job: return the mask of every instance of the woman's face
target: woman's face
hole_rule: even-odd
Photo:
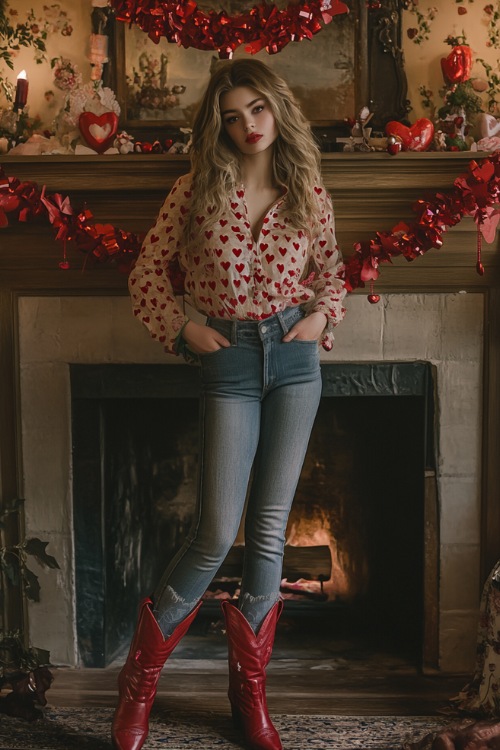
[[[278,131],[274,116],[267,99],[263,97],[253,88],[241,86],[237,87],[222,95],[220,99],[220,106],[223,128],[237,149],[244,155],[253,155],[264,151],[272,146],[278,135]]]

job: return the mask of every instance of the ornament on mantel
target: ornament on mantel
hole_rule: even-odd
[[[90,147],[96,152],[100,154],[109,149],[113,142],[118,129],[118,117],[116,113],[108,111],[98,115],[90,111],[83,111],[79,117],[79,128],[83,138]]]
[[[496,136],[500,136],[500,119],[492,115],[485,113],[479,113],[476,118],[476,127],[481,138],[490,138]]]
[[[480,113],[476,116],[475,125],[476,137],[479,137],[476,143],[472,144],[471,150],[480,151],[495,151],[500,149],[500,119],[492,115],[485,113]]]
[[[398,121],[391,121],[386,124],[385,131],[388,137],[395,139],[401,143],[401,150],[421,152],[427,150],[432,143],[434,135],[434,125],[428,118],[419,118],[413,125],[409,127]],[[388,146],[389,153],[393,154],[397,152],[392,139]],[[389,149],[390,145],[393,148]]]
[[[108,29],[110,21],[112,17],[112,11],[107,0],[92,0],[92,11],[91,15],[92,25],[92,33],[90,37],[90,48],[88,58],[91,65],[91,80],[96,81],[102,80],[105,70],[105,66],[109,61],[108,51],[109,43]],[[107,74],[103,77],[107,78]]]
[[[402,141],[397,137],[392,135],[387,137],[387,147],[386,149],[389,154],[393,156],[399,153],[402,149]]]
[[[104,87],[101,81],[91,82],[70,91],[64,107],[56,121],[56,134],[62,143],[69,145],[74,148],[76,154],[84,154],[119,153],[118,149],[112,145],[118,130],[118,121],[120,110],[115,94],[110,88]]]

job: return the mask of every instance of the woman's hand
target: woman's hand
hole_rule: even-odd
[[[220,333],[214,329],[208,326],[198,324],[192,321],[188,321],[183,330],[182,335],[191,351],[197,354],[205,354],[214,352],[221,348],[230,347],[230,342]]]
[[[327,323],[327,318],[325,314],[319,311],[311,313],[304,318],[297,322],[283,338],[283,342],[289,342],[295,339],[305,341],[309,341],[318,340],[322,333]]]

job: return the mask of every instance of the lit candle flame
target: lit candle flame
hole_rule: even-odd
[[[19,79],[23,79],[27,80],[27,74],[25,70],[22,70],[17,77],[18,81]]]

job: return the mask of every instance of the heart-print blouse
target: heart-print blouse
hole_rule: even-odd
[[[135,314],[169,353],[178,353],[179,335],[188,319],[177,296],[182,293],[193,307],[207,316],[244,320],[262,320],[291,306],[302,305],[307,313],[314,311],[324,312],[329,320],[320,342],[326,350],[331,349],[333,340],[332,328],[341,320],[345,312],[341,302],[346,293],[339,275],[342,269],[341,258],[336,242],[331,198],[323,186],[315,188],[321,203],[320,231],[313,240],[291,225],[284,198],[279,199],[267,212],[257,242],[253,237],[247,213],[244,188],[238,188],[230,195],[230,212],[205,231],[203,244],[187,253],[182,241],[182,229],[190,206],[192,175],[188,174],[178,179],[165,201],[154,226],[147,234],[139,256],[129,278],[129,286]],[[204,219],[196,216],[201,225]]]

